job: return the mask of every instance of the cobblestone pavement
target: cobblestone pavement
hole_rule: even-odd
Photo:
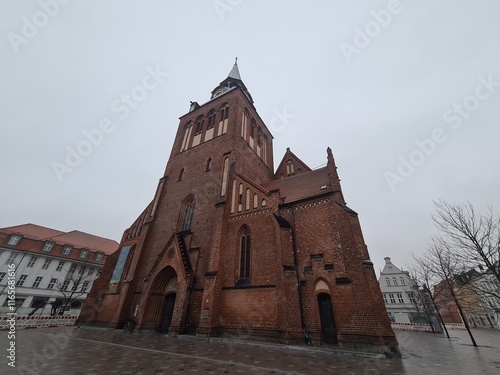
[[[466,331],[450,331],[451,340],[440,334],[397,331],[403,358],[387,360],[379,356],[361,356],[324,347],[292,347],[235,342],[215,339],[211,340],[185,336],[174,338],[151,333],[126,334],[119,331],[85,328],[62,327],[25,330],[17,330],[16,335],[16,369],[8,367],[6,355],[9,347],[6,331],[0,331],[0,341],[3,354],[0,360],[0,374],[205,374],[344,374],[348,375],[407,374],[500,374],[500,331],[474,330],[479,347],[472,347]]]

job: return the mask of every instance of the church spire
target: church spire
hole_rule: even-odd
[[[241,79],[237,62],[237,58],[236,56],[234,64],[226,79],[225,79],[212,91],[211,100],[237,87],[241,88],[252,104],[253,100],[245,85]]]
[[[238,59],[236,55],[234,66],[233,64],[233,66],[229,74],[228,73],[228,78],[232,78],[236,79],[241,80],[241,78],[238,67],[237,62]]]

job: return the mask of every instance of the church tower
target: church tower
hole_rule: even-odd
[[[362,234],[356,212],[346,206],[332,152],[327,149],[327,166],[313,170],[288,149],[275,172],[273,164],[273,137],[255,109],[252,97],[242,80],[236,60],[229,74],[212,92],[210,100],[203,104],[191,102],[188,113],[181,115],[171,154],[153,200],[122,237],[120,251],[109,257],[100,279],[96,282],[80,319],[109,327],[120,327],[133,315],[141,330],[184,334],[258,337],[286,342],[302,342],[304,331],[315,341],[350,348],[398,354],[397,342],[389,323],[378,284]]]

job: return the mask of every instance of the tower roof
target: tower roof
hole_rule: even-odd
[[[236,79],[241,80],[241,78],[238,67],[237,62],[237,56],[235,59],[235,62],[229,74],[228,73],[228,78],[232,78]]]
[[[237,58],[236,58],[232,68],[228,75],[212,92],[211,99],[212,99],[238,87],[242,89],[244,93],[253,105],[253,100],[245,85],[241,79],[237,62]]]

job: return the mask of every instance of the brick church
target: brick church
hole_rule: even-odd
[[[141,331],[157,331],[172,334],[194,334],[204,336],[243,336],[291,343],[304,342],[304,331],[314,342],[395,354],[399,352],[356,213],[346,205],[331,149],[326,150],[326,166],[313,170],[288,149],[275,171],[273,164],[273,137],[254,107],[253,99],[242,80],[236,61],[228,76],[212,91],[210,100],[202,105],[192,102],[188,113],[181,117],[171,154],[152,201],[123,235],[119,250],[108,258],[101,277],[95,283],[79,320],[88,324],[118,328],[134,316]]]

